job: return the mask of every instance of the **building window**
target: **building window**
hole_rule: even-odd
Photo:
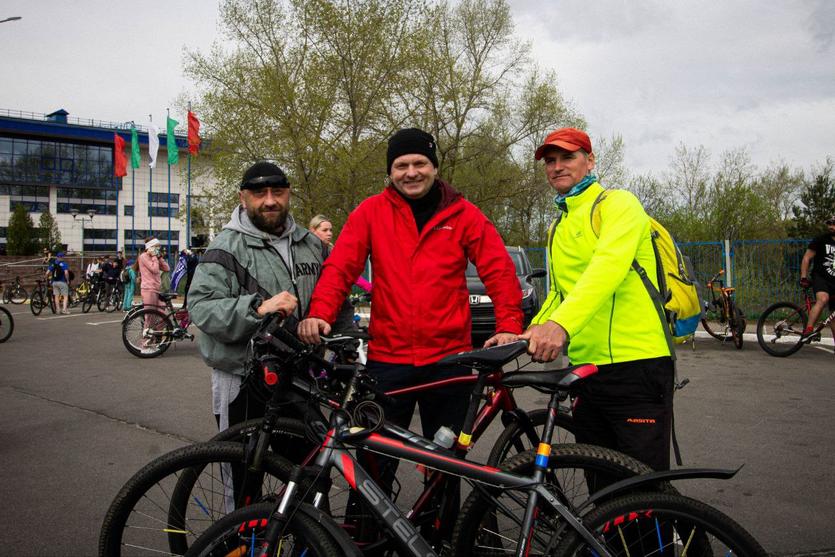
[[[29,213],[41,213],[49,210],[49,187],[27,186],[21,186],[9,185],[6,192],[10,197],[10,210],[12,213],[18,205],[23,205]]]
[[[125,205],[124,208],[124,216],[133,216],[134,214],[134,206],[132,205]]]
[[[146,239],[152,236],[158,239],[163,247],[168,247],[169,235],[167,229],[159,230],[136,230],[134,231],[127,229],[124,232],[124,246],[130,246],[135,245],[142,248]],[[176,253],[180,251],[179,243],[180,235],[180,231],[176,230],[171,230],[171,253]]]
[[[176,217],[179,211],[179,194],[169,194],[162,192],[149,192],[148,197],[149,206],[148,207],[148,214],[152,217]]]
[[[0,181],[13,184],[58,185],[112,189],[121,188],[121,179],[113,176],[113,149],[111,145],[70,143],[3,136],[0,140]]]
[[[57,213],[69,214],[74,209],[80,213],[85,214],[91,209],[95,211],[97,215],[117,215],[117,191],[93,188],[63,188],[58,188],[57,195]]]
[[[85,228],[83,236],[83,250],[86,252],[115,252],[117,249],[117,241],[118,235],[116,229]]]

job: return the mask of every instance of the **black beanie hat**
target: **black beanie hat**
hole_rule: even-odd
[[[401,156],[409,154],[418,154],[426,156],[433,164],[437,169],[438,163],[436,152],[436,144],[432,135],[424,131],[417,128],[408,128],[399,130],[389,139],[387,153],[387,174],[391,174],[391,167],[394,160]]]
[[[251,166],[244,174],[240,185],[240,189],[255,189],[267,186],[280,187],[289,187],[290,185],[284,172],[276,165],[272,163],[264,161],[259,161]]]

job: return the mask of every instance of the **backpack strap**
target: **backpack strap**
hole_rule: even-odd
[[[261,287],[255,278],[249,272],[231,253],[224,250],[215,248],[206,251],[200,263],[214,263],[218,264],[234,275],[241,288],[251,294],[260,294],[265,301],[272,296],[265,289]]]

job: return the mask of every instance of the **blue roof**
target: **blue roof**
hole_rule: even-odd
[[[56,140],[97,142],[111,144],[113,143],[113,134],[118,133],[128,144],[132,138],[129,130],[88,126],[58,122],[11,117],[0,115],[0,134],[11,134]],[[179,151],[188,149],[187,137],[177,135],[175,140]],[[138,130],[139,141],[141,145],[148,145],[148,132]],[[167,138],[164,134],[159,136],[160,146],[167,146]],[[51,114],[58,114],[66,111],[62,109]]]

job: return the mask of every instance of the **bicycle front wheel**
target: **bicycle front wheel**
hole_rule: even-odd
[[[12,335],[14,328],[14,321],[10,312],[4,308],[0,307],[0,343],[7,341]]]
[[[527,499],[517,492],[493,490],[486,486],[482,489],[475,489],[463,504],[452,538],[453,553],[457,555],[488,556],[513,554],[521,534],[520,529]],[[652,471],[648,466],[624,454],[597,446],[579,444],[553,445],[545,479],[556,496],[572,510],[588,499],[591,494],[616,481]],[[564,525],[560,516],[541,504],[535,532],[529,555],[552,555]],[[504,462],[500,468],[515,474],[531,476],[534,470],[535,451],[526,451]],[[659,489],[673,489],[667,484],[660,484]]]
[[[600,506],[588,514],[583,521],[584,525],[613,556],[629,556],[634,557],[668,555],[765,557],[766,553],[754,538],[737,523],[716,509],[696,500],[679,495],[663,493],[641,493],[622,497]],[[577,532],[570,532],[556,550],[555,555],[566,556],[583,556],[595,554]]]
[[[807,321],[806,312],[799,307],[789,302],[781,302],[771,306],[764,311],[758,321],[756,334],[759,345],[770,355],[780,357],[785,357],[795,353],[803,346],[800,340]]]
[[[133,314],[122,323],[122,338],[125,346],[130,353],[141,358],[152,358],[163,354],[169,347],[172,341],[172,332],[175,326],[169,316],[155,308],[143,308]]]
[[[271,453],[265,454],[260,472],[249,472],[246,461],[246,446],[240,443],[210,442],[184,447],[168,453],[147,464],[124,485],[108,509],[99,538],[99,556],[104,557],[118,557],[128,555],[182,555],[200,534],[213,523],[239,506],[237,502],[254,502],[266,500],[283,488],[289,477],[292,466],[284,459]],[[192,487],[186,492],[176,490],[182,479]]]
[[[23,304],[28,298],[28,292],[21,285],[17,285],[11,288],[9,299],[14,304]]]
[[[275,509],[275,503],[260,503],[237,510],[222,518],[205,531],[194,543],[186,554],[189,557],[207,557],[236,555],[261,555],[260,551],[269,520]],[[338,541],[331,532],[337,532],[339,527],[335,526],[329,530],[321,524],[334,519],[314,509],[311,516],[304,512],[296,512],[290,518],[278,542],[268,555],[273,556],[357,556],[361,555],[357,547],[344,535]]]
[[[39,316],[46,304],[40,291],[37,290],[33,292],[30,302],[30,310],[34,316]]]

